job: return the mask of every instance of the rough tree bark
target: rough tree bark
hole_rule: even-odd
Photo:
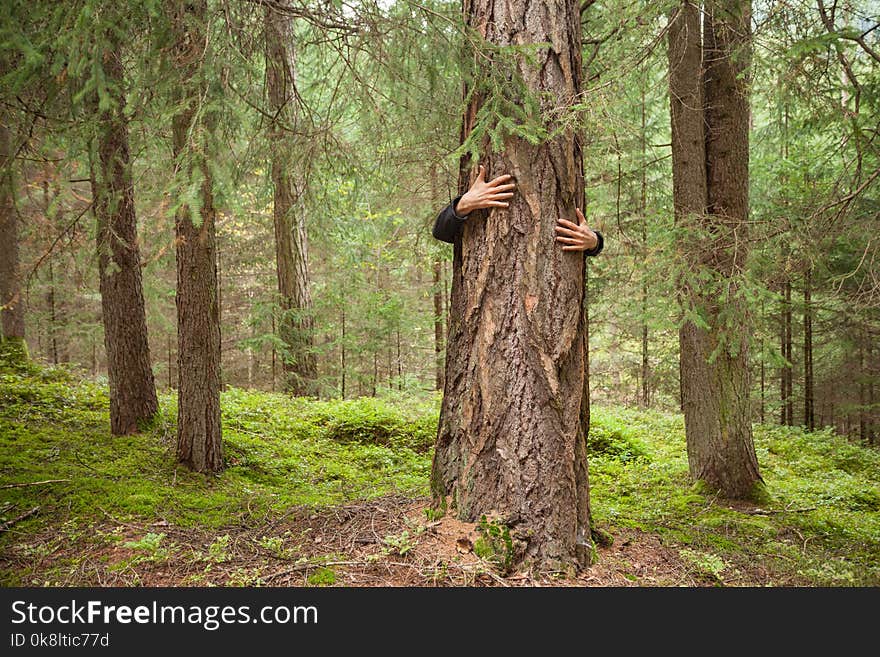
[[[102,63],[115,105],[100,113],[98,131],[99,172],[93,172],[91,183],[97,227],[96,235],[104,336],[110,393],[111,432],[115,435],[137,432],[139,423],[153,418],[158,409],[158,405],[148,341],[129,149],[128,128],[124,112],[124,74],[119,43],[103,54]]]
[[[19,268],[19,237],[17,212],[15,207],[13,174],[14,154],[13,140],[6,113],[0,114],[0,319],[0,341],[2,353],[12,360],[26,360],[28,357],[25,339],[25,320]]]
[[[317,375],[317,361],[313,349],[314,323],[308,264],[308,244],[301,197],[304,192],[302,178],[297,171],[296,144],[290,129],[297,126],[297,101],[295,89],[295,54],[291,18],[277,10],[265,7],[265,37],[267,89],[271,116],[268,129],[271,148],[271,175],[274,192],[273,212],[275,235],[277,281],[283,316],[279,324],[279,334],[287,352],[282,357],[286,390],[296,395],[314,394]]]
[[[584,199],[581,149],[574,132],[567,132],[538,146],[510,137],[501,153],[484,155],[488,178],[505,173],[513,174],[518,187],[508,209],[472,214],[454,246],[452,294],[448,333],[444,395],[432,474],[432,488],[437,502],[449,496],[459,518],[471,521],[494,512],[511,533],[515,563],[529,562],[541,570],[570,570],[589,563],[591,549],[585,424],[588,418],[585,395],[584,256],[561,251],[553,240],[556,217],[572,217]],[[519,59],[516,67],[531,92],[547,92],[543,101],[557,107],[574,102],[581,85],[581,44],[578,2],[574,0],[513,0],[505,4],[486,0],[464,0],[467,25],[481,33],[489,42],[501,46],[550,42],[551,47],[538,50],[533,65]],[[466,111],[462,126],[462,139],[469,135],[483,98],[475,97]],[[475,168],[463,161],[459,184],[461,192],[467,187]]]
[[[201,59],[204,53],[205,0],[171,0],[172,23],[177,39],[174,62],[180,75],[179,109],[173,118],[173,150],[176,162],[192,173],[197,166],[202,177],[200,214],[195,218],[191,209],[183,204],[175,216],[177,271],[178,369],[178,413],[177,456],[179,461],[200,472],[219,471],[223,464],[219,399],[220,385],[220,332],[216,262],[215,215],[211,174],[205,162],[203,147],[193,147],[189,140],[205,140],[206,118],[196,116],[205,86]]]
[[[747,81],[740,75],[748,68],[749,0],[718,0],[706,3],[705,34],[701,43],[699,7],[688,0],[682,0],[669,31],[670,107],[673,140],[673,180],[676,221],[682,227],[695,229],[700,237],[682,248],[694,267],[710,271],[718,279],[731,279],[744,261],[742,239],[748,214],[748,110]],[[682,285],[683,301],[700,309],[710,328],[705,329],[688,320],[680,328],[681,389],[691,477],[732,498],[751,497],[760,478],[751,433],[747,350],[748,326],[745,310],[738,306],[722,308],[715,295]],[[733,313],[737,322],[723,322],[724,313]],[[733,296],[724,303],[736,304]]]

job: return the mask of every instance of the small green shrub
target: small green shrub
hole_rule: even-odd
[[[313,571],[307,578],[308,584],[314,586],[331,586],[335,584],[336,580],[336,574],[331,568],[321,567]]]
[[[343,443],[355,442],[399,448],[405,447],[421,453],[431,449],[436,436],[437,417],[433,415],[424,415],[414,418],[403,417],[402,413],[382,400],[370,398],[363,398],[354,400],[340,401],[327,406],[326,413],[325,434],[328,439]]]
[[[503,574],[509,573],[513,566],[515,555],[513,541],[508,527],[496,519],[490,520],[484,515],[480,518],[477,529],[481,534],[474,543],[474,553],[479,557],[492,564]]]
[[[592,422],[590,428],[587,440],[588,456],[602,455],[626,463],[639,459],[649,460],[649,451],[644,442],[637,437],[636,431],[617,418],[605,416],[600,420]]]

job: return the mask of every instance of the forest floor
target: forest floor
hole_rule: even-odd
[[[504,555],[483,523],[465,523],[431,510],[427,496],[430,451],[437,420],[438,398],[363,399],[345,402],[292,399],[280,394],[229,389],[222,397],[226,470],[213,477],[193,473],[174,464],[174,395],[162,395],[159,418],[137,436],[111,437],[106,386],[59,369],[33,366],[22,371],[0,370],[0,585],[9,586],[225,586],[683,586],[880,585],[880,453],[825,431],[757,425],[754,436],[767,492],[759,505],[726,502],[689,484],[681,416],[605,406],[593,409],[590,440],[591,500],[597,547],[593,566],[574,577],[503,571]]]

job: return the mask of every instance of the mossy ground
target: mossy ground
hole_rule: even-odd
[[[360,508],[391,513],[388,506],[427,496],[432,442],[437,422],[438,398],[390,402],[372,398],[345,402],[292,399],[280,394],[229,389],[222,394],[224,444],[227,467],[220,475],[198,475],[176,465],[174,459],[176,397],[163,394],[160,415],[140,434],[121,438],[109,435],[107,388],[57,369],[22,367],[0,371],[0,475],[0,522],[8,522],[38,506],[37,514],[14,523],[0,535],[0,583],[7,585],[125,583],[185,583],[258,584],[276,582],[265,573],[275,566],[298,564],[287,572],[303,572],[304,584],[351,584],[333,564],[354,564],[341,543],[331,549],[325,518],[346,518],[351,525]],[[880,585],[880,453],[824,431],[758,426],[754,434],[768,498],[760,506],[727,503],[689,483],[681,416],[611,407],[593,408],[590,461],[594,525],[614,537],[649,535],[659,549],[675,556],[674,573],[645,583]],[[390,552],[374,526],[351,534],[350,546],[374,542],[378,551],[363,558],[370,561]],[[621,581],[640,582],[639,570],[624,559],[614,566]],[[394,510],[392,514],[416,544],[423,531]],[[8,484],[64,480],[36,486],[8,487]],[[161,567],[161,581],[144,575]],[[292,526],[287,520],[297,517],[308,525]]]

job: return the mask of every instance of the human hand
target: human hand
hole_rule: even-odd
[[[485,168],[480,164],[478,176],[468,191],[461,197],[453,210],[460,216],[464,216],[475,210],[496,207],[506,208],[510,204],[505,200],[514,196],[513,191],[516,187],[515,183],[506,182],[512,179],[512,175],[501,175],[486,183],[485,178]]]
[[[579,208],[576,208],[576,213],[579,224],[561,218],[557,220],[556,233],[556,241],[560,243],[563,251],[584,251],[594,249],[598,244],[598,239],[594,231],[589,228],[583,214]]]

